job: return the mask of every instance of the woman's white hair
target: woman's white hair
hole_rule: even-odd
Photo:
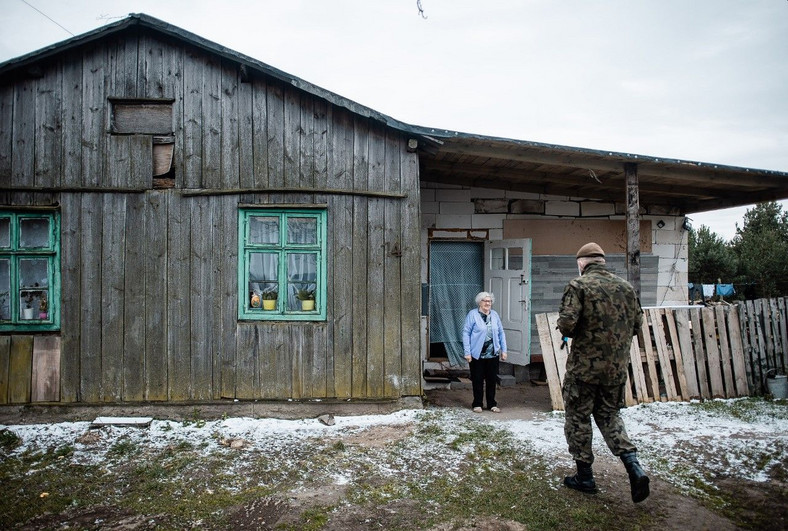
[[[484,298],[490,298],[493,304],[495,302],[495,298],[493,294],[485,291],[482,291],[477,294],[475,298],[475,302],[478,306]]]

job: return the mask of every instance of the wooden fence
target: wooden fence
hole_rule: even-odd
[[[626,395],[627,405],[657,401],[678,401],[694,399],[727,398],[765,394],[765,377],[772,371],[784,372],[788,367],[788,331],[786,327],[786,298],[749,301],[733,306],[645,308],[642,328],[633,339],[630,351],[631,360]],[[561,392],[568,349],[561,349],[562,336],[556,328],[558,313],[536,314],[537,326],[553,407],[563,411]]]

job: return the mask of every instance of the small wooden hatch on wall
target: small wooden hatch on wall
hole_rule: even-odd
[[[170,188],[174,186],[174,179],[172,175],[172,165],[174,149],[173,122],[173,99],[130,99],[110,98],[111,111],[110,116],[110,130],[112,134],[121,135],[131,135],[140,134],[153,136],[152,149],[152,159],[153,163],[152,174],[154,188]]]

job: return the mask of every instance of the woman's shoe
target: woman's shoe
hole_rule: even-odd
[[[474,413],[480,413],[482,412],[482,408],[480,407],[474,407],[473,410]]]
[[[494,407],[490,408],[490,411],[495,413],[499,413],[502,411],[496,406],[492,406]]]

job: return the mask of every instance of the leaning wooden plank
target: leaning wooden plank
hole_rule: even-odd
[[[630,348],[630,354],[631,364],[635,388],[638,402],[643,403],[653,401],[648,394],[642,360],[641,351],[639,343],[638,336],[633,336]]]
[[[743,344],[745,347],[745,360],[747,364],[748,374],[748,383],[751,395],[756,395],[761,393],[761,381],[756,352],[758,351],[757,338],[755,331],[754,306],[753,301],[749,300],[740,305],[740,318]]]
[[[747,380],[745,359],[741,336],[740,323],[737,310],[734,309],[726,313],[727,325],[730,336],[731,354],[734,377],[734,385],[736,396],[749,396]]]
[[[779,327],[782,346],[782,357],[781,361],[783,370],[788,372],[788,310],[785,297],[780,297],[777,301],[779,315],[780,327]]]
[[[657,308],[652,308],[647,310],[651,321],[660,367],[666,395],[668,400],[676,400],[679,398],[676,391],[675,382],[672,366],[668,353],[662,316],[662,311]]]
[[[548,316],[549,329],[553,340],[556,363],[560,384],[563,384],[566,370],[566,365],[567,359],[572,343],[571,339],[561,348],[563,336],[558,329],[557,322],[559,315],[558,313],[550,313]]]
[[[717,340],[717,333],[715,323],[713,308],[704,308],[701,312],[704,330],[704,343],[708,356],[709,378],[712,398],[724,398],[725,395],[721,371],[720,356]]]
[[[763,316],[763,330],[766,346],[768,369],[772,369],[777,366],[776,359],[778,355],[777,348],[778,348],[775,335],[775,325],[772,304],[773,299],[760,299]]]
[[[735,397],[736,393],[734,389],[733,374],[728,337],[728,333],[725,316],[727,312],[722,306],[716,306],[715,311],[716,320],[718,331],[718,336],[720,347],[720,351],[722,366],[723,379],[725,387],[726,396],[730,398]]]
[[[552,406],[554,410],[563,410],[564,408],[561,393],[561,383],[559,378],[555,360],[555,352],[552,335],[547,316],[545,313],[536,314],[537,329],[550,393]]]
[[[674,309],[675,326],[678,339],[679,350],[681,351],[681,366],[683,367],[684,379],[686,386],[687,398],[700,398],[700,392],[697,377],[694,354],[692,350],[692,345],[689,314],[687,309]]]
[[[772,340],[774,344],[774,367],[782,370],[782,362],[784,347],[781,335],[781,317],[777,302],[777,299],[773,298],[769,300],[769,306],[771,322],[771,326]]]
[[[762,322],[763,317],[763,306],[761,298],[754,301],[754,314],[751,318],[755,326],[755,335],[757,339],[758,348],[754,351],[757,358],[756,365],[758,367],[759,381],[761,392],[766,392],[765,385],[766,371],[770,368],[768,360],[768,346],[764,334]]]
[[[743,358],[749,393],[751,396],[757,394],[757,386],[754,379],[752,359],[752,348],[751,339],[749,331],[748,308],[746,301],[737,305],[738,313],[739,327],[743,352]]]
[[[632,388],[632,378],[628,374],[625,389],[625,403],[627,407],[635,405],[638,403],[633,395]]]
[[[56,402],[60,400],[60,336],[35,336],[33,346],[32,381],[31,402]]]
[[[701,324],[701,308],[696,309],[692,309],[690,313],[692,329],[692,335],[694,350],[694,361],[697,371],[701,397],[705,399],[711,398],[712,394],[709,385],[708,375],[703,337],[703,328]]]
[[[644,316],[641,329],[643,338],[642,345],[644,349],[646,357],[646,365],[648,372],[648,379],[647,381],[650,385],[651,394],[655,401],[661,401],[661,396],[658,375],[652,341],[652,334],[649,325],[648,313],[644,311]]]
[[[686,375],[684,371],[683,358],[678,335],[676,320],[676,310],[665,309],[664,312],[668,328],[673,357],[675,361],[675,372],[678,384],[677,394],[681,396],[682,400],[688,400],[690,396],[688,390]]]
[[[9,363],[9,403],[17,404],[30,402],[31,392],[32,359],[33,343],[33,336],[16,335],[11,337],[11,345]]]
[[[149,427],[153,419],[152,417],[111,417],[98,417],[91,423],[90,428],[96,428],[104,426],[144,427]]]

